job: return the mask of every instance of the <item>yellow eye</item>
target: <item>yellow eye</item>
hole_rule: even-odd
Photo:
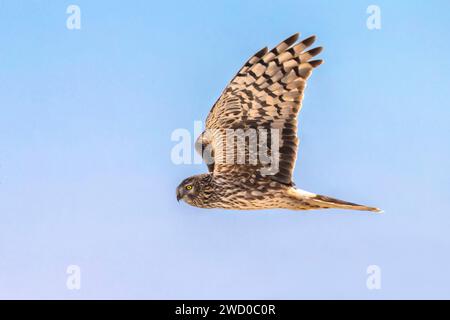
[[[186,188],[186,190],[191,190],[192,189],[192,185],[188,185],[184,188]]]

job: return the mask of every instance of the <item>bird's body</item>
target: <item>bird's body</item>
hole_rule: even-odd
[[[182,199],[189,204],[201,208],[215,208],[249,210],[281,208],[295,210],[304,210],[334,208],[374,211],[378,213],[379,209],[355,204],[324,196],[318,195],[295,188],[292,177],[298,149],[297,126],[297,116],[300,109],[306,82],[315,67],[321,64],[322,60],[309,60],[321,52],[321,48],[304,51],[314,42],[315,37],[308,38],[296,44],[298,34],[287,39],[270,51],[265,48],[256,53],[241,69],[229,84],[213,107],[206,121],[206,131],[197,139],[196,148],[208,165],[209,173],[186,178],[177,189],[177,200]]]
[[[210,209],[214,208],[248,210],[273,209],[307,210],[335,208],[357,210],[362,210],[378,212],[380,209],[355,204],[324,196],[315,194],[298,189],[293,186],[284,184],[268,179],[259,175],[239,170],[237,172],[217,175],[210,173],[199,175],[186,179],[182,185],[192,185],[194,190],[199,190],[191,196],[187,195],[182,198],[189,204],[196,207]]]
[[[287,191],[290,187],[274,181],[270,181],[254,173],[251,173],[240,170],[236,170],[235,172],[231,171],[227,173],[215,175],[211,173],[198,176],[199,190],[195,197],[185,199],[187,203],[200,208],[216,208],[250,210],[258,209],[279,208],[293,208],[289,204],[289,197],[285,197]]]

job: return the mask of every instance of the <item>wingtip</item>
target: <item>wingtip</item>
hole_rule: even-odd
[[[259,58],[260,58],[264,56],[268,51],[268,47],[265,47],[263,48],[254,55]]]
[[[300,32],[298,32],[294,33],[291,37],[292,38],[297,38],[298,39],[300,35]]]
[[[307,51],[307,53],[308,53],[313,57],[319,54],[323,51],[323,47],[319,46]]]
[[[295,43],[298,39],[300,35],[300,33],[298,32],[294,34],[289,37],[282,42],[286,43],[289,47],[290,46]]]
[[[314,68],[315,68],[323,64],[324,62],[324,60],[322,59],[318,60],[309,61],[309,64]]]
[[[311,45],[315,42],[317,38],[316,35],[312,35],[310,36],[302,41],[302,43],[306,46],[304,47],[309,47]]]

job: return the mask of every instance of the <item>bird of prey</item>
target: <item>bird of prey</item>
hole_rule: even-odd
[[[297,116],[301,107],[306,82],[315,68],[322,64],[323,60],[311,60],[322,51],[321,47],[308,49],[315,41],[315,35],[298,42],[298,32],[282,42],[269,52],[267,47],[259,51],[249,59],[230,82],[212,108],[207,118],[205,131],[197,138],[195,147],[207,164],[209,173],[187,177],[176,189],[177,200],[183,200],[194,207],[247,210],[280,208],[294,210],[328,209],[333,208],[380,212],[378,208],[361,205],[297,189],[292,181],[292,177],[298,149],[297,124]],[[244,148],[234,141],[240,137],[244,139]],[[259,156],[262,148],[266,158]],[[256,153],[250,144],[257,145]],[[247,132],[258,133],[253,136]],[[241,133],[234,136],[235,131]]]

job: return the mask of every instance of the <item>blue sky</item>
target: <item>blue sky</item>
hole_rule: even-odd
[[[448,1],[177,1],[34,1],[1,1],[0,11],[0,298],[54,298],[221,299],[384,298],[450,298],[450,253],[449,115],[448,94],[450,85]],[[207,170],[203,165],[174,165],[170,158],[172,131],[178,128],[193,129],[194,121],[204,119],[225,85],[250,55],[266,45],[272,46],[297,31],[306,36],[316,33],[325,63],[310,78],[300,119],[301,142],[294,180],[303,189],[385,209],[384,215],[333,210],[307,213],[283,211],[239,212],[217,210],[205,211],[175,202],[175,188],[183,178]],[[382,290],[366,289],[366,267],[377,264],[382,270]],[[81,30],[66,29],[66,7],[72,3],[81,7]],[[368,30],[366,9],[371,3],[381,7],[382,30]],[[75,264],[81,267],[81,290],[66,289],[66,267]]]

